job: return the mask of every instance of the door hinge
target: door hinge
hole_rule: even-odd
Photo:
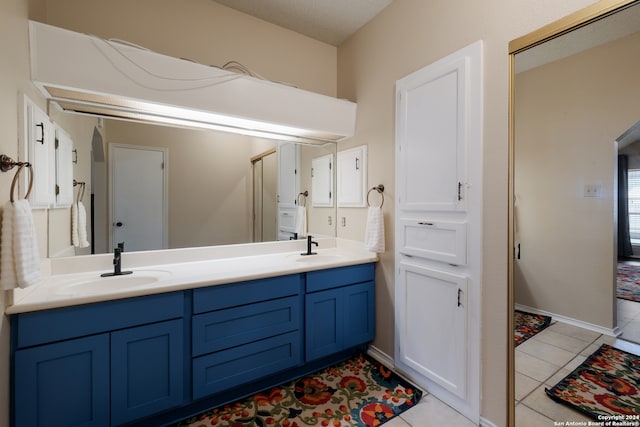
[[[58,195],[60,194],[60,186],[56,184],[55,189],[55,194]]]

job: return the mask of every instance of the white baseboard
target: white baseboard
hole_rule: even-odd
[[[394,359],[390,356],[373,345],[370,345],[367,350],[367,354],[381,363],[390,369],[395,370],[395,366]]]
[[[480,426],[483,427],[497,427],[497,425],[492,422],[491,421],[481,417],[480,420]]]
[[[616,337],[620,336],[622,332],[617,326],[613,328],[608,328],[586,322],[543,310],[541,310],[521,304],[515,304],[515,309],[531,313],[549,316],[554,320],[555,320],[585,329],[609,336]]]

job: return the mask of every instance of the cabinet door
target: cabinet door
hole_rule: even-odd
[[[34,347],[15,352],[15,382],[14,403],[15,425],[22,427],[96,426],[109,426],[109,338],[108,333],[94,336]]]
[[[33,184],[29,199],[31,206],[35,208],[48,208],[54,201],[55,180],[53,164],[55,137],[54,127],[46,113],[31,101],[28,97],[24,96],[22,101],[21,118],[20,156],[18,160],[31,162],[33,173]],[[30,175],[25,171],[20,178],[20,197],[24,197],[29,185]]]
[[[73,185],[73,162],[72,158],[73,142],[69,134],[59,127],[55,127],[55,134],[56,138],[55,145],[55,194],[56,198],[55,203],[56,207],[61,207],[70,206],[74,202]]]
[[[364,145],[347,150],[341,151],[337,153],[337,201],[338,207],[362,207],[366,206],[367,152],[367,146]]]
[[[290,143],[283,143],[278,146],[278,195],[277,199],[279,208],[295,208],[298,192],[299,184],[299,180],[297,172],[299,165],[299,148],[296,144]]]
[[[344,348],[343,333],[343,322],[344,300],[342,296],[341,288],[337,288],[324,291],[306,294],[305,319],[306,330],[305,339],[306,361],[312,360],[338,352]]]
[[[312,360],[333,354],[371,341],[375,336],[374,286],[373,281],[307,294],[306,299],[306,361]]]
[[[459,397],[466,397],[467,357],[468,352],[467,341],[467,280],[465,276],[400,262],[399,279],[396,283],[396,329],[399,334],[399,357],[398,364],[402,369],[412,371],[433,381]]]
[[[465,129],[468,104],[465,89],[466,82],[465,67],[467,63],[464,57],[444,66],[427,67],[397,82],[397,135],[398,157],[398,193],[400,210],[454,211],[465,209],[466,157],[467,129]]]
[[[333,207],[333,154],[330,154],[312,159],[312,190],[311,194],[313,207]]]
[[[112,374],[111,397],[111,415],[113,424],[119,424],[152,414],[179,405],[183,400],[183,328],[182,318],[118,331],[111,334],[111,366]]]
[[[375,336],[375,302],[374,295],[375,291],[373,281],[350,286],[343,288],[343,297],[345,301],[345,309],[344,316],[345,320],[344,333],[344,343],[345,349],[372,341]]]

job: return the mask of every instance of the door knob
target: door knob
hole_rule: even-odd
[[[118,227],[122,227],[123,225],[123,223],[121,222],[117,222],[114,224]]]

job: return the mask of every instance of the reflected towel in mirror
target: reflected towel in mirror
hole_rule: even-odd
[[[79,202],[72,204],[71,217],[72,246],[77,247],[84,248],[89,246],[89,243],[87,239],[86,220],[86,211],[82,202],[78,201]]]
[[[364,245],[367,250],[380,253],[385,251],[384,220],[381,207],[369,207],[368,210],[366,228],[364,241]]]
[[[297,233],[298,238],[306,237],[307,233],[307,216],[306,207],[302,206],[298,206],[296,214],[296,222],[295,233]]]
[[[8,202],[4,207],[1,230],[0,255],[0,289],[11,289],[17,287],[23,288],[34,284],[41,280],[40,259],[36,234],[32,213],[28,200],[23,199],[13,202]]]

